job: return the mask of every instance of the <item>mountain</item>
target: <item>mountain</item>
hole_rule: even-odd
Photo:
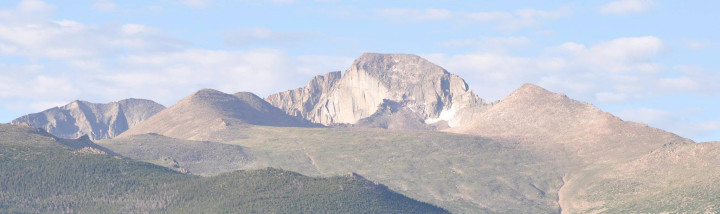
[[[704,174],[703,170],[710,170],[717,161],[707,157],[718,157],[717,144],[697,144],[690,140],[640,123],[624,121],[589,104],[573,100],[564,95],[551,92],[533,84],[525,84],[505,98],[477,115],[474,119],[463,126],[449,129],[445,131],[493,138],[518,142],[521,146],[549,159],[563,172],[563,185],[558,191],[558,202],[564,213],[583,213],[604,211],[614,213],[639,212],[704,212],[715,209],[712,204],[718,201],[700,195],[697,189],[710,184],[707,179],[716,179],[720,174]],[[720,188],[711,187],[712,192]]]
[[[462,126],[446,130],[450,132],[513,140],[543,145],[554,145],[559,147],[587,160],[595,160],[610,157],[617,158],[632,158],[651,151],[666,144],[689,144],[693,141],[662,130],[650,127],[644,124],[624,121],[617,117],[605,112],[590,104],[570,99],[565,95],[554,93],[535,85],[525,84],[502,100],[476,115],[473,120]]]
[[[52,108],[44,111],[23,116],[11,121],[11,124],[28,124],[33,127],[41,128],[58,137],[72,139],[86,135],[92,140],[112,138],[120,134],[164,109],[165,107],[159,104],[149,100],[137,99],[126,99],[120,101],[103,104],[99,104],[82,101],[74,101],[64,106]]]
[[[271,104],[283,110],[288,114],[326,125],[339,124],[355,124],[360,120],[371,116],[381,109],[386,100],[402,104],[403,113],[410,112],[427,124],[432,124],[443,121],[441,127],[449,126],[453,127],[463,122],[455,114],[467,108],[484,105],[483,101],[473,93],[463,79],[428,61],[418,56],[406,54],[387,54],[365,53],[354,61],[351,67],[341,76],[340,72],[334,72],[321,76],[316,77],[305,87],[270,95],[265,99]]]
[[[120,137],[141,134],[154,133],[170,137],[189,140],[205,140],[214,133],[237,127],[244,127],[250,125],[316,127],[317,125],[304,120],[290,116],[253,94],[244,92],[233,95],[210,89],[203,89],[183,99],[174,105],[160,112],[154,116],[123,133]]]
[[[178,173],[159,166],[104,154],[89,153],[66,146],[58,142],[56,138],[39,129],[0,124],[0,202],[0,212],[5,213],[213,213],[409,213],[449,213],[438,207],[411,199],[389,190],[383,185],[372,182],[354,173],[349,175],[324,178],[312,178],[288,171],[269,168],[249,171],[237,171],[211,177],[200,177]]]

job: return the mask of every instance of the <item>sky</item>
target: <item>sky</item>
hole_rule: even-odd
[[[65,1],[0,1],[0,122],[4,123],[23,115],[66,104],[74,100],[105,103],[132,97],[150,99],[167,106],[202,88],[212,88],[227,92],[249,91],[262,96],[303,86],[315,75],[346,70],[355,58],[365,52],[417,54],[464,78],[476,94],[489,101],[499,100],[525,83],[532,83],[574,99],[590,103],[625,120],[645,123],[700,142],[720,141],[720,30],[717,26],[719,1],[620,0],[616,1],[447,1],[253,0],[82,0]]]

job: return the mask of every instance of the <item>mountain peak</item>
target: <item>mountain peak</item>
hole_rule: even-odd
[[[238,97],[213,89],[202,89],[190,95],[183,99],[177,103],[186,103],[191,105],[195,104],[196,105],[211,105],[221,107],[225,103],[229,103],[235,101]]]
[[[130,99],[120,101],[101,104],[102,103],[92,103],[87,101],[75,100],[61,107],[54,107],[41,112],[26,115],[11,121],[11,124],[26,124],[36,128],[40,128],[60,138],[73,139],[87,135],[92,140],[111,138],[116,136],[165,108],[164,106],[149,100]]]
[[[364,53],[354,61],[351,70],[357,70],[366,72],[372,76],[381,77],[381,79],[401,79],[405,78],[416,79],[421,76],[430,75],[443,75],[448,73],[445,69],[419,56],[410,54],[392,54],[370,53]]]
[[[293,126],[310,127],[316,125],[297,118],[291,117],[254,94],[247,92],[240,92],[233,95],[212,89],[202,89],[188,96],[174,105],[160,112],[156,115],[122,134],[122,136],[127,136],[150,133],[157,133],[161,135],[182,139],[207,139],[214,133],[232,127],[240,128],[249,125],[278,126]]]
[[[529,83],[525,83],[520,87],[510,94],[508,97],[545,97],[560,96],[564,97],[564,95],[552,92],[546,89],[536,85]]]
[[[454,113],[464,108],[483,105],[482,100],[473,93],[463,79],[456,75],[451,74],[441,67],[419,56],[410,54],[394,54],[364,53],[354,61],[350,68],[345,71],[341,78],[335,81],[336,75],[327,75],[323,78],[317,77],[304,88],[283,92],[269,96],[267,100],[275,106],[282,109],[288,114],[326,125],[337,124],[355,124],[360,120],[371,116],[378,111],[381,105],[387,100],[403,104],[403,108],[414,114],[413,119],[418,118],[422,121],[450,120],[454,118]]]
[[[200,98],[209,97],[222,96],[226,96],[227,94],[218,90],[205,88],[197,91],[189,96],[191,98]]]

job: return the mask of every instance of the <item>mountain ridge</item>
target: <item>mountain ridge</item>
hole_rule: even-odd
[[[58,137],[70,139],[78,138],[84,135],[88,135],[91,140],[97,140],[101,139],[112,138],[118,135],[148,118],[166,107],[150,100],[130,98],[114,102],[102,104],[88,102],[86,101],[76,100],[64,106],[51,108],[41,112],[22,116],[10,122],[10,124],[18,125],[24,123],[37,128],[41,128]]]
[[[199,90],[113,139],[102,141],[103,145],[127,156],[161,165],[158,160],[169,162],[172,169],[190,167],[192,172],[211,175],[235,169],[277,167],[315,176],[332,176],[351,171],[381,182],[391,189],[422,200],[438,204],[454,212],[467,213],[484,212],[491,213],[618,212],[686,212],[714,210],[712,194],[720,191],[710,182],[720,177],[720,173],[708,173],[703,170],[719,168],[720,143],[700,144],[666,131],[635,122],[625,121],[586,102],[579,101],[533,84],[524,84],[500,101],[488,104],[474,94],[462,79],[415,55],[366,53],[359,57],[348,70],[314,77],[305,87],[274,94],[263,99],[249,92],[230,94],[211,89]],[[319,128],[305,118],[327,124],[329,128]],[[205,157],[214,154],[233,157]]]
[[[120,137],[140,134],[155,133],[170,137],[189,140],[206,140],[212,133],[221,131],[233,127],[241,127],[250,125],[318,127],[318,125],[288,115],[251,93],[247,92],[240,92],[233,95],[211,89],[202,89],[179,101],[174,105],[162,111],[140,124],[123,133]]]
[[[589,103],[574,100],[563,94],[551,92],[539,86],[531,84],[525,84],[463,126],[446,130],[450,132],[477,135],[488,137],[497,137],[550,144],[560,144],[582,156],[594,156],[591,158],[602,158],[602,154],[608,153],[632,146],[638,146],[645,148],[637,151],[618,151],[622,153],[627,153],[628,157],[642,153],[669,143],[678,143],[682,144],[695,143],[690,140],[662,130],[650,127],[641,123],[624,121],[618,117],[603,111]]]

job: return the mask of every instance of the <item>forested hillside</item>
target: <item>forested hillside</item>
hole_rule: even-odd
[[[197,213],[201,211],[208,213],[297,213],[445,213],[448,212],[432,205],[416,201],[389,190],[383,185],[376,184],[356,175],[327,178],[312,178],[292,172],[269,168],[260,170],[232,172],[213,177],[202,177],[178,173],[169,169],[151,164],[108,155],[96,149],[86,149],[76,150],[58,143],[54,137],[37,129],[5,125],[0,125],[0,212],[21,213],[58,213],[62,212],[101,213],[151,212],[168,213]]]

